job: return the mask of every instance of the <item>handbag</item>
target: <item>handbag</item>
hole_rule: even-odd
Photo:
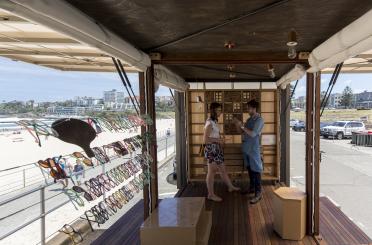
[[[204,156],[205,144],[201,144],[199,150],[199,155],[200,157]]]

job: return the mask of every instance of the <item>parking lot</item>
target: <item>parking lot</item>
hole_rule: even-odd
[[[320,168],[320,189],[321,195],[327,196],[340,206],[341,210],[347,215],[367,234],[372,238],[372,147],[357,147],[350,144],[350,139],[337,140],[329,139],[323,139],[322,136],[320,141],[321,151],[325,152],[322,156],[322,160]],[[305,186],[305,132],[295,132],[291,130],[291,185],[304,190]]]

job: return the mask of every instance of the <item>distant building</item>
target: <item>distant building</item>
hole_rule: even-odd
[[[125,103],[125,99],[124,92],[118,92],[116,89],[109,91],[104,91],[103,97],[103,101],[106,108],[107,107],[113,109],[120,109],[122,108],[124,103]]]
[[[48,114],[59,115],[81,115],[85,113],[86,111],[86,107],[67,107],[57,106],[47,107],[47,112]]]
[[[292,99],[292,108],[298,108],[305,109],[306,99],[306,97],[304,96],[299,96],[298,98],[294,99]]]
[[[341,97],[342,99],[342,94],[338,93],[333,93],[335,94],[331,94],[328,101],[328,107],[333,108],[338,108],[340,107]]]
[[[110,91],[104,91],[103,94],[103,99],[104,103],[124,103],[124,97],[125,99],[124,92],[120,92],[114,89]]]

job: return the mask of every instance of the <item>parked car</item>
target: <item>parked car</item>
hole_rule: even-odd
[[[320,135],[323,136],[323,132],[325,127],[332,125],[334,123],[328,122],[320,122]]]
[[[347,138],[351,138],[353,132],[361,131],[365,130],[365,126],[363,122],[353,121],[337,121],[332,124],[332,125],[324,127],[323,130],[323,136],[324,138],[328,138],[330,137],[340,139]]]
[[[300,121],[291,128],[295,131],[298,131],[303,132],[307,129],[305,127],[305,123],[304,121]]]
[[[292,127],[296,125],[299,121],[300,120],[295,119],[291,119],[290,122],[290,127]]]

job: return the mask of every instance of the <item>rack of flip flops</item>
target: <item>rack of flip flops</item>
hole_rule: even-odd
[[[64,156],[53,157],[38,161],[39,167],[48,171],[54,182],[61,181],[63,184],[65,180],[63,191],[75,206],[84,207],[84,215],[80,218],[88,221],[91,228],[93,230],[92,222],[99,226],[103,224],[113,215],[134,197],[135,193],[139,193],[142,188],[150,182],[151,177],[150,166],[153,161],[152,157],[147,153],[146,148],[147,144],[152,141],[152,135],[147,132],[141,136],[139,135],[99,147],[94,147],[90,149],[90,155],[83,146],[84,152],[74,152],[70,155]],[[153,121],[148,115],[136,116],[125,116],[111,115],[102,117],[92,117],[81,120],[77,123],[88,125],[96,131],[94,135],[104,132],[125,132],[136,127],[153,125]],[[76,185],[73,179],[74,174],[77,180],[77,175],[84,170],[80,171],[72,171],[75,173],[66,174],[66,161],[70,161],[70,158],[80,164],[90,168],[94,168],[100,165],[105,165],[115,159],[123,159],[122,163],[111,168],[107,167],[107,171],[87,180],[82,183],[78,180]],[[38,120],[21,120],[16,123],[25,128],[34,137],[36,142],[41,146],[40,135],[47,136],[52,136],[62,139],[57,127],[52,126],[59,123],[64,120],[72,122],[77,119],[62,119],[55,122],[50,126],[43,122]],[[82,238],[81,234],[71,225],[66,224],[58,231],[69,236],[73,244],[77,244]],[[72,188],[66,188],[68,179],[72,180],[73,184]],[[72,132],[82,132],[75,128],[71,128]]]
[[[147,152],[142,152],[143,142],[147,140],[148,135],[142,137],[138,135],[133,137],[118,141],[99,147],[92,147],[95,157],[89,158],[81,152],[75,152],[70,155],[62,157],[54,157],[37,161],[40,167],[49,171],[51,177],[56,181],[74,177],[68,175],[65,170],[61,165],[61,159],[65,160],[69,158],[75,159],[87,166],[93,168],[103,164],[107,164],[115,159],[124,159],[122,163],[98,175],[87,180],[80,184],[75,184],[70,188],[63,189],[63,191],[73,203],[76,206],[85,207],[87,202],[89,203],[89,209],[85,211],[82,218],[87,220],[93,230],[92,223],[103,224],[113,215],[134,197],[135,193],[139,193],[143,186],[149,183],[151,177],[149,165],[154,161]],[[80,239],[79,233],[74,231],[72,224],[62,228],[60,232],[67,232],[71,239]]]

